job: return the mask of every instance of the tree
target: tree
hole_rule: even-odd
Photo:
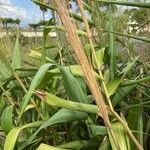
[[[148,25],[150,18],[149,13],[150,15],[150,10],[145,8],[138,8],[140,9],[136,9],[126,10],[125,13],[126,13],[130,16],[130,20],[132,23],[132,27],[134,24],[134,28],[138,28],[140,32],[144,32],[145,28],[148,32],[149,28],[149,23]]]
[[[33,29],[35,33],[35,38],[36,36],[37,30],[40,25],[38,24],[40,23],[35,23],[37,24],[29,24],[29,26]]]
[[[11,23],[13,19],[11,18],[0,18],[1,23],[4,29],[5,28],[8,32],[8,23]]]
[[[39,28],[40,24],[38,23],[34,23],[36,24],[29,24],[29,25],[34,31],[35,35],[34,39],[36,45],[37,43],[37,29]]]
[[[46,6],[43,6],[46,5],[49,3],[48,0],[40,0],[40,2],[44,4],[45,5],[42,5],[40,6],[40,10],[41,10],[43,15],[43,19],[42,19],[44,23],[45,19],[45,13],[47,10]]]
[[[18,24],[18,29],[21,21],[20,19],[19,19],[15,19],[14,22],[17,26]]]
[[[46,21],[41,20],[39,23],[40,26],[44,26],[55,25],[54,18],[50,18],[49,20],[44,20]]]
[[[11,27],[13,26],[11,25],[18,25],[18,27],[21,21],[20,19],[6,18],[0,18],[0,22],[1,22],[3,28],[5,28],[8,33],[8,29]]]
[[[42,17],[43,15],[42,19],[44,23],[45,21],[45,13],[47,10],[48,9],[48,5],[50,5],[50,0],[39,0],[35,1],[35,0],[33,1],[40,6],[39,7],[42,12]],[[39,4],[40,4],[41,5],[39,5]]]
[[[49,24],[47,23],[50,21],[45,20],[43,21],[42,19],[39,23],[40,26],[44,26]]]

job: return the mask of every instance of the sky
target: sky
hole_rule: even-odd
[[[37,5],[36,5],[30,0],[0,0],[0,17],[4,17],[19,18],[21,21],[21,25],[22,27],[26,27],[29,23],[36,23],[40,21],[41,19],[42,21],[42,13]],[[46,19],[49,19],[50,17],[50,13],[48,10],[45,15]]]

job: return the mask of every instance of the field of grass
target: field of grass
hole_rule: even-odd
[[[150,150],[150,83],[150,60],[149,56],[150,40],[149,33],[142,32],[129,31],[129,26],[127,22],[131,14],[121,13],[121,8],[126,6],[130,7],[141,8],[149,10],[150,6],[148,2],[133,2],[97,0],[87,1],[78,0],[73,2],[78,9],[78,13],[70,10],[69,6],[65,1],[57,0],[53,0],[51,3],[47,4],[39,0],[31,0],[37,5],[52,11],[55,24],[51,24],[43,27],[43,37],[32,37],[26,38],[17,29],[12,36],[7,35],[4,37],[0,38],[0,150],[59,150],[136,150]],[[52,31],[57,32],[57,38],[52,38],[47,35]]]

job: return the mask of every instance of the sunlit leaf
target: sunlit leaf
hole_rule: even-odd
[[[94,54],[92,54],[92,59],[95,67],[98,67],[98,69],[102,69],[101,68],[104,62],[103,60],[105,48],[103,48],[95,52],[97,61],[97,63],[96,65],[96,61],[94,57]]]
[[[116,91],[118,87],[122,81],[122,76],[119,76],[117,77],[113,80],[108,83],[107,88],[109,96],[113,95]]]
[[[119,148],[123,150],[129,150],[131,149],[128,135],[122,124],[118,122],[114,122],[113,124],[112,122],[112,128],[114,135],[114,137],[116,141],[116,143],[115,143],[113,138],[112,137],[110,132],[108,130],[108,133],[111,145],[113,150],[115,150]],[[116,148],[116,144],[117,142],[117,146]]]
[[[46,144],[42,144],[36,149],[39,150],[65,150],[65,149],[52,146]]]

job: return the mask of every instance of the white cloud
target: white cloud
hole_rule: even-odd
[[[34,12],[36,11],[31,11],[27,12],[27,16],[25,20],[26,20],[26,25],[29,23],[37,23],[42,20],[43,16],[42,17],[42,13],[39,8],[38,10],[37,8],[36,13]],[[52,17],[51,16],[49,12],[46,12],[45,15],[45,19],[48,20]]]
[[[24,8],[22,8],[16,5],[13,5],[10,0],[0,0],[0,17],[9,17],[14,18],[25,19],[27,17],[27,13]]]
[[[25,8],[16,4],[13,4],[11,1],[13,0],[0,0],[0,17],[6,17],[15,18],[19,18],[21,21],[21,25],[23,26],[27,26],[29,22],[30,23],[36,23],[40,21],[41,19],[42,21],[42,13],[39,8],[35,4],[31,6],[32,7],[27,9],[25,6]],[[45,12],[45,18],[48,19],[50,18],[50,15],[48,11],[46,14]]]

